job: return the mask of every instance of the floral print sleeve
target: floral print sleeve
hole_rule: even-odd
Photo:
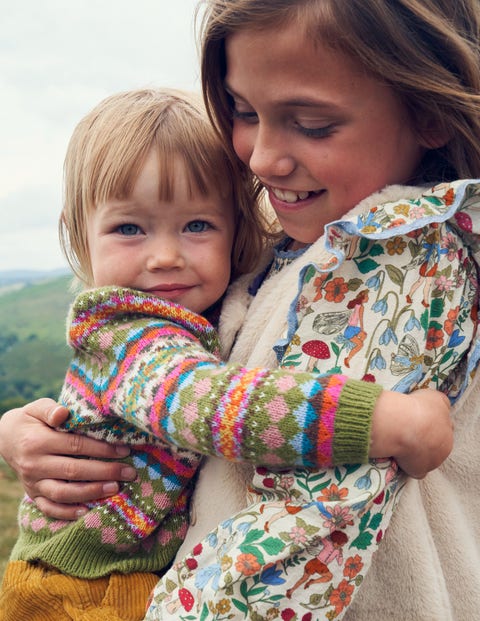
[[[327,247],[331,250],[336,268],[310,264],[300,274],[300,290],[289,316],[289,334],[277,347],[283,366],[318,369],[329,373],[343,371],[354,377],[380,382],[387,388],[406,393],[417,387],[441,388],[454,400],[461,394],[469,380],[469,372],[476,367],[479,355],[476,332],[478,297],[477,265],[474,256],[479,247],[480,211],[480,185],[471,181],[438,186],[411,201],[398,201],[373,207],[355,221],[339,221],[328,226]],[[322,359],[307,358],[305,353],[312,341],[320,342],[325,351]]]
[[[444,390],[453,401],[462,393],[476,368],[480,353],[477,331],[478,288],[476,258],[480,228],[480,182],[462,181],[426,190],[419,198],[375,205],[353,219],[334,222],[326,229],[327,260],[306,265],[299,274],[299,290],[290,310],[287,335],[277,343],[276,350],[282,366],[328,373],[345,373],[351,377],[381,383],[384,387],[404,392],[427,386]],[[387,459],[364,465],[345,466],[319,471],[301,469],[277,472],[257,468],[252,485],[250,506],[221,525],[193,549],[190,556],[174,565],[156,588],[146,619],[179,619],[219,621],[227,618],[301,620],[341,619],[362,583],[376,549],[382,539],[406,479],[393,460]]]

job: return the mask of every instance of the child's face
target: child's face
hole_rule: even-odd
[[[421,137],[414,130],[404,107],[391,88],[363,72],[361,66],[348,57],[325,46],[314,44],[300,34],[298,26],[288,26],[260,31],[239,31],[226,40],[227,69],[226,86],[234,100],[233,145],[239,157],[259,178],[268,190],[271,203],[286,233],[301,245],[315,241],[323,232],[325,224],[341,217],[362,199],[389,184],[407,182],[413,177],[425,150]]]
[[[159,199],[159,170],[157,153],[152,150],[146,160],[130,196],[125,199],[113,199],[96,206],[88,220],[88,242],[95,286],[117,285],[138,289],[183,305],[200,314],[221,297],[229,283],[231,266],[230,261],[234,230],[234,219],[232,201],[223,199],[213,188],[208,197],[197,194],[190,198],[185,167],[179,158],[175,165],[174,197],[171,203]]]

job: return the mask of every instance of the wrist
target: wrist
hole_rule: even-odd
[[[369,458],[392,457],[398,458],[409,451],[412,434],[411,416],[417,405],[412,399],[410,395],[385,390],[379,395],[373,413]]]

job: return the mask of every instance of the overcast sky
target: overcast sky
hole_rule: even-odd
[[[106,96],[117,91],[146,86],[165,86],[199,90],[198,62],[194,33],[194,12],[198,0],[14,0],[0,0],[1,13],[0,28],[0,213],[2,220],[0,231],[0,271],[15,269],[52,269],[65,266],[57,238],[57,221],[61,206],[63,158],[71,132],[81,117]]]

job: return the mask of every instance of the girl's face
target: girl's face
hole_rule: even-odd
[[[341,217],[360,201],[388,184],[407,183],[414,175],[425,151],[422,139],[413,128],[406,110],[391,88],[366,74],[361,66],[348,57],[325,46],[315,45],[300,34],[298,26],[289,25],[260,31],[241,31],[230,36],[226,42],[227,71],[225,85],[233,100],[233,145],[237,154],[267,188],[271,203],[285,232],[297,242],[297,246],[313,242],[322,235],[325,224]]]
[[[88,218],[88,243],[95,287],[113,285],[134,288],[180,304],[200,314],[221,297],[229,283],[231,267],[231,253],[234,231],[234,214],[231,200],[226,200],[213,188],[208,196],[203,196],[197,191],[191,196],[185,167],[179,159],[175,160],[174,191],[173,201],[169,202],[159,199],[160,176],[157,152],[152,150],[146,159],[130,196],[124,199],[112,199],[96,206]]]

